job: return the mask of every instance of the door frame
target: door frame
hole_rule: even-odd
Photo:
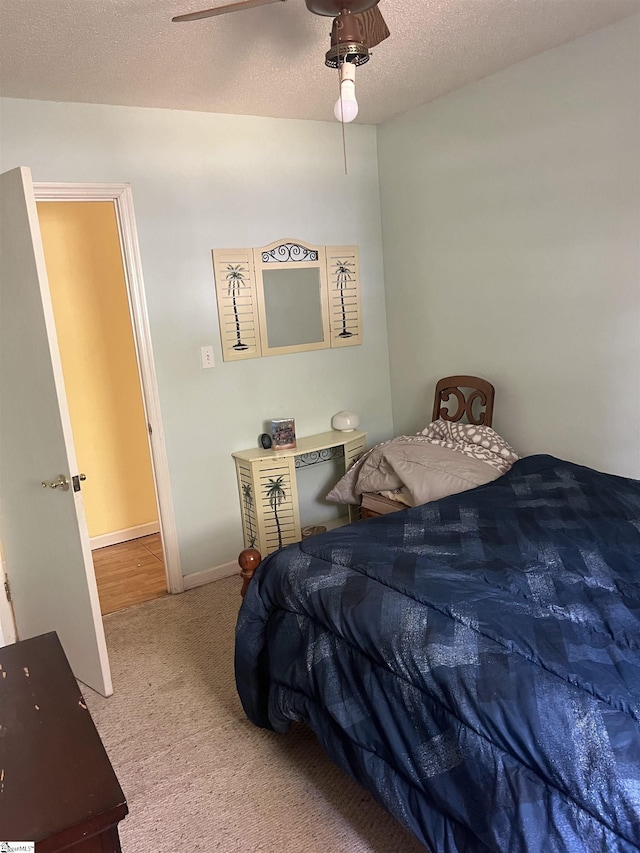
[[[131,187],[130,183],[79,183],[33,182],[36,201],[112,201],[116,212],[127,291],[144,406],[148,427],[148,438],[157,500],[168,592],[179,593],[184,591],[184,580],[181,567],[174,508],[170,482],[169,471],[151,337]]]

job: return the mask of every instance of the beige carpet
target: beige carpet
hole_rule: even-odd
[[[255,728],[244,716],[233,681],[234,628],[239,602],[239,579],[231,578],[176,596],[171,596],[104,617],[115,692],[108,700],[84,688],[86,699],[126,796],[131,814],[121,825],[122,853],[162,853],[166,851],[240,853],[424,853],[424,849],[361,789],[331,763],[308,730],[300,727],[285,737]]]

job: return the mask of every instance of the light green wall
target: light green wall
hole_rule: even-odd
[[[633,17],[521,63],[393,120],[377,129],[394,426],[396,434],[421,427],[435,380],[444,374],[473,373],[492,379],[497,387],[495,426],[521,453],[546,452],[616,473],[640,478],[640,16]]]
[[[1,102],[2,135],[0,170],[29,165],[35,181],[131,182],[133,192],[184,574],[206,569],[235,559],[241,546],[239,505],[231,451],[256,446],[265,419],[293,416],[300,436],[328,430],[332,414],[342,409],[356,410],[374,442],[392,434],[375,127],[353,126],[347,129],[349,176],[345,177],[339,124],[6,99]],[[360,246],[364,344],[356,347],[228,363],[222,363],[211,259],[211,248],[260,246],[282,237],[295,237],[317,244]],[[216,368],[201,369],[200,346],[211,343],[215,349]]]
[[[331,415],[342,408],[358,411],[373,443],[395,433],[414,431],[429,419],[434,381],[447,373],[470,372],[490,377],[498,387],[495,426],[523,453],[548,452],[614,472],[640,477],[640,15],[519,64],[387,123],[377,130],[364,126],[348,127],[349,177],[342,173],[340,126],[336,124],[102,106],[1,100],[0,170],[29,165],[36,181],[132,182],[184,573],[234,560],[241,543],[239,510],[231,451],[253,446],[266,420],[293,415],[300,435],[327,430]],[[210,251],[213,247],[259,246],[285,236],[320,244],[356,244],[360,247],[365,342],[359,347],[224,364],[221,359]],[[302,490],[304,505],[336,475],[326,469],[311,472]],[[199,346],[214,343],[216,368],[202,371]],[[380,209],[383,220],[387,314],[383,274]]]

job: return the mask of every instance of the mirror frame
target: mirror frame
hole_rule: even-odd
[[[283,239],[260,248],[248,249],[212,249],[223,359],[230,361],[339,347],[358,345],[362,342],[361,329],[358,249],[354,246],[330,247],[316,246],[297,239]],[[323,337],[322,341],[269,348],[265,303],[263,271],[275,267],[282,269],[310,268],[318,270],[319,274]]]
[[[256,280],[259,322],[263,356],[277,355],[330,348],[330,339],[328,295],[326,269],[326,260],[324,247],[313,247],[298,241],[277,242],[261,249],[254,250],[254,265]],[[276,269],[280,270],[313,269],[318,270],[319,279],[322,340],[314,342],[273,347],[269,346],[266,305],[264,289],[264,270]]]

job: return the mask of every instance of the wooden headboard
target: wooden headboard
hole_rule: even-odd
[[[491,426],[495,392],[494,386],[487,381],[475,376],[459,375],[441,378],[436,385],[432,420],[442,419],[458,423],[465,415],[469,424]],[[446,404],[453,395],[457,404],[455,411],[450,412]]]

